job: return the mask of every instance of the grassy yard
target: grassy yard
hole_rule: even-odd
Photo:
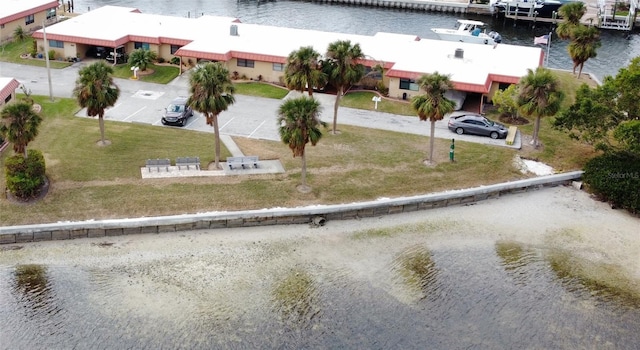
[[[43,108],[44,121],[38,137],[28,147],[41,150],[45,156],[50,187],[48,195],[42,200],[27,207],[0,198],[0,225],[11,225],[60,221],[150,216],[225,210],[232,210],[342,203],[371,200],[381,197],[396,197],[491,184],[528,177],[513,167],[512,160],[516,155],[545,162],[559,171],[580,169],[594,153],[591,148],[572,140],[563,133],[552,128],[552,118],[543,119],[540,137],[544,146],[537,150],[526,147],[521,151],[472,143],[456,142],[456,163],[448,162],[449,140],[437,139],[435,153],[437,167],[427,167],[422,163],[428,152],[428,137],[341,125],[339,135],[331,135],[327,130],[317,146],[307,148],[308,182],[313,188],[312,193],[302,194],[295,189],[300,180],[300,158],[293,158],[288,147],[284,143],[237,137],[235,141],[244,153],[257,155],[262,159],[279,159],[287,172],[279,174],[193,178],[141,179],[140,170],[146,159],[159,157],[173,159],[183,156],[199,156],[205,166],[214,159],[214,136],[209,133],[131,123],[106,121],[106,136],[113,144],[107,147],[96,146],[99,137],[98,119],[73,117],[79,108],[73,99],[57,99],[54,103],[42,96],[35,96],[36,100]],[[238,93],[277,97],[285,90],[266,84],[239,84]],[[371,101],[367,93],[357,93],[353,100]],[[531,134],[532,123],[521,128],[525,134]],[[4,172],[0,172],[0,187],[5,188]],[[221,161],[231,154],[223,147]],[[0,155],[0,160],[12,154],[10,149]],[[428,135],[428,124],[424,123],[424,135]]]
[[[138,79],[143,82],[166,84],[170,82],[180,74],[180,67],[173,65],[158,65],[152,64],[147,67],[147,72],[138,71]],[[114,77],[125,79],[129,79],[133,77],[133,73],[130,66],[127,64],[120,64],[115,66],[114,67]]]
[[[289,92],[287,89],[270,84],[257,82],[235,82],[234,85],[236,89],[236,94],[248,95],[261,97],[277,99],[281,99],[285,97]]]
[[[22,42],[11,42],[1,46],[0,49],[0,61],[1,61],[34,66],[46,67],[46,59],[28,58],[21,58],[21,55],[29,52],[32,44],[32,39],[30,38]],[[69,66],[73,63],[57,60],[50,60],[50,67],[55,69],[64,68]]]
[[[378,96],[376,93],[367,91],[358,91],[354,92],[350,92],[341,99],[341,106],[367,110],[375,110],[375,105],[372,99],[374,96]],[[385,98],[382,98],[382,101],[378,102],[377,111],[401,115],[416,116],[416,112],[413,110],[408,101],[403,101]]]

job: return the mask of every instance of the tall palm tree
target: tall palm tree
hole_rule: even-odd
[[[310,142],[314,147],[322,136],[319,126],[326,127],[326,123],[322,122],[319,117],[321,109],[319,102],[311,97],[301,96],[301,97],[285,101],[278,109],[278,117],[277,122],[279,126],[279,133],[282,141],[287,144],[293,153],[293,157],[300,156],[302,160],[301,185],[300,190],[304,192],[308,192],[309,188],[306,183],[306,155],[305,150],[306,144]]]
[[[332,132],[335,135],[337,124],[337,116],[340,100],[342,96],[351,85],[356,83],[364,76],[365,72],[364,66],[358,62],[366,57],[357,43],[352,45],[349,40],[345,41],[338,40],[329,44],[326,55],[325,63],[327,64],[328,76],[329,81],[337,90],[336,100],[334,106],[334,112]]]
[[[234,95],[235,89],[232,83],[227,68],[220,63],[216,63],[208,62],[192,72],[189,79],[190,87],[190,95],[188,99],[187,104],[195,110],[204,114],[206,119],[206,123],[214,127],[215,139],[215,169],[219,169],[220,149],[220,141],[219,132],[218,115],[229,108],[235,101]]]
[[[535,71],[528,69],[527,75],[521,78],[518,84],[518,104],[520,112],[529,117],[535,117],[535,124],[532,143],[536,149],[539,145],[539,136],[540,122],[542,117],[554,115],[559,111],[562,102],[564,98],[564,93],[559,90],[559,85],[557,79],[550,70],[543,67],[538,67]]]
[[[28,143],[34,140],[38,133],[38,129],[43,119],[38,114],[33,111],[32,104],[21,102],[6,105],[2,110],[0,115],[2,119],[0,122],[0,134],[4,135],[9,142],[13,143],[13,149],[16,154],[22,154],[25,160],[28,157],[27,148]]]
[[[453,84],[448,75],[439,74],[437,71],[432,74],[422,75],[417,82],[421,89],[425,91],[425,94],[414,96],[411,101],[412,107],[418,114],[421,121],[430,120],[430,148],[428,162],[433,165],[433,159],[435,126],[435,122],[443,119],[445,115],[455,110],[455,103],[444,96],[447,91],[453,88]]]
[[[128,60],[128,64],[133,67],[135,66],[139,67],[141,71],[146,71],[148,65],[154,62],[157,58],[157,54],[153,51],[145,49],[137,49],[132,52]],[[114,62],[115,64],[115,59]]]
[[[302,47],[298,50],[290,53],[287,59],[287,63],[285,71],[284,80],[287,88],[303,92],[307,90],[309,96],[312,96],[314,87],[323,87],[327,82],[327,76],[321,69],[320,58],[320,54],[314,50],[310,45],[306,47]]]
[[[101,136],[100,145],[107,145],[104,134],[104,115],[105,109],[114,105],[119,97],[120,91],[118,87],[113,80],[113,68],[107,65],[103,62],[97,62],[80,69],[78,78],[77,78],[73,92],[80,106],[87,109],[87,116],[98,116]]]
[[[594,27],[588,27],[584,25],[579,25],[574,28],[571,41],[568,46],[567,49],[573,61],[573,74],[575,74],[575,69],[579,67],[578,78],[580,78],[584,63],[590,58],[594,58],[597,54],[597,50],[601,45],[601,43],[598,29]]]
[[[571,2],[562,5],[558,10],[559,15],[565,20],[560,22],[556,30],[558,37],[564,40],[571,39],[573,30],[576,26],[580,25],[580,21],[586,12],[586,8],[583,2],[579,1]]]

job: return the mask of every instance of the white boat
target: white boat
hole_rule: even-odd
[[[484,22],[472,20],[457,20],[458,24],[458,29],[433,28],[431,29],[438,37],[441,40],[460,42],[493,45],[501,42],[501,35],[493,31],[487,34],[483,27],[486,27]]]

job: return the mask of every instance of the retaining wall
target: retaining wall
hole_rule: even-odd
[[[292,208],[284,208],[229,212],[219,212],[170,216],[112,220],[100,220],[0,227],[0,244],[9,244],[39,241],[115,236],[133,234],[173,232],[191,230],[243,227],[270,225],[308,224],[322,220],[344,220],[410,212],[434,208],[466,204],[510,194],[534,190],[548,186],[564,185],[581,178],[583,171],[572,172],[461,190],[449,191],[424,195],[347,204]]]

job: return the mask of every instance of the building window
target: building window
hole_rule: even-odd
[[[12,94],[9,94],[5,99],[5,104],[10,102],[12,99]]]
[[[134,49],[140,49],[149,50],[150,48],[149,43],[135,42],[134,43]]]
[[[284,71],[285,64],[279,63],[274,63],[272,64],[273,68],[273,71]]]
[[[25,24],[27,25],[31,24],[35,22],[35,18],[33,14],[26,16],[25,19]]]
[[[237,66],[240,67],[244,67],[253,68],[255,64],[255,60],[239,59],[237,61]]]
[[[56,8],[51,8],[47,10],[46,19],[56,18]]]
[[[415,80],[409,79],[400,79],[399,88],[399,89],[404,90],[418,91],[420,89],[419,88],[418,84],[415,83]]]
[[[173,55],[182,47],[178,45],[171,45],[170,48],[170,53]]]
[[[53,40],[49,40],[49,47],[52,48],[64,48],[64,43],[63,41]]]

